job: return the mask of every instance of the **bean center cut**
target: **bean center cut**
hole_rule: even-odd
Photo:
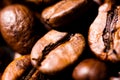
[[[118,20],[118,9],[116,8],[111,9],[113,10],[108,11],[106,22],[105,29],[104,29],[102,37],[103,37],[103,41],[105,46],[104,52],[109,53],[110,52],[111,53],[115,53],[116,55],[116,52],[114,48],[113,49],[114,42],[113,44],[114,38],[114,34],[116,30],[116,23]]]

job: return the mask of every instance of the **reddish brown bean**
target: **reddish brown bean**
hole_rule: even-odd
[[[119,27],[120,23],[120,6],[114,5],[113,4],[109,2],[109,3],[107,2],[100,6],[98,15],[94,21],[91,25],[89,29],[88,39],[89,43],[89,45],[94,54],[99,58],[106,61],[116,62],[120,61],[120,45],[119,47],[120,41],[119,43],[120,39],[119,37],[120,29],[120,25]]]
[[[31,61],[33,65],[34,66],[41,72],[45,74],[52,75],[53,73],[53,75],[61,71],[67,67],[75,62],[82,53],[84,49],[85,45],[85,41],[83,36],[81,34],[77,33],[71,35],[66,32],[61,32],[54,30],[52,30],[50,31],[37,41],[33,48],[32,47],[31,56]]]
[[[72,76],[74,80],[107,80],[107,68],[106,64],[98,60],[90,58],[91,59],[85,59],[81,62],[74,68]]]

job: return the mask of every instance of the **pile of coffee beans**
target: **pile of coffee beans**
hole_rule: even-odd
[[[120,39],[120,17],[119,13],[120,9],[120,0],[0,0],[0,58],[0,80],[120,80]]]

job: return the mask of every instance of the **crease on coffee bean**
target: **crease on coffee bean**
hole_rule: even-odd
[[[30,79],[31,76],[29,76],[33,74],[31,73],[33,69],[33,67],[31,66],[27,68],[23,74],[22,74],[20,79],[18,80],[26,80]],[[30,71],[29,72],[29,70],[30,70]]]
[[[50,50],[51,51],[60,45],[70,40],[72,36],[76,35],[74,34],[70,33],[72,34],[68,33],[67,35],[55,43],[51,43],[46,46],[42,52],[42,57],[40,59],[40,57],[37,59],[32,58],[32,60],[36,60],[37,62],[37,66],[40,66],[42,61],[46,58],[47,54],[49,54]]]
[[[32,58],[32,60],[36,60],[37,62],[37,66],[40,66],[42,61],[44,60],[46,56],[50,51],[54,49],[58,46],[70,40],[72,36],[76,35],[74,34],[70,33],[72,34],[69,33],[61,39],[55,43],[51,43],[46,46],[42,52],[42,58],[39,57],[38,59],[34,58]],[[33,73],[34,75],[34,73],[37,69],[33,67],[32,69],[31,67],[31,70],[26,77],[24,77],[20,80],[29,80],[32,75]],[[44,74],[41,73],[40,72],[39,77],[42,78],[44,77],[45,79],[45,77]]]
[[[26,58],[25,60],[17,61],[16,63],[16,67],[20,69],[23,68],[21,69],[25,69],[24,70],[23,74],[19,77],[16,79],[21,80],[31,80],[32,77],[31,76],[37,71],[39,71],[34,67],[33,67],[31,63],[29,67],[28,68],[26,64],[23,64],[26,62]],[[39,76],[43,76],[44,78],[44,74],[43,74],[39,72],[39,75],[35,77],[40,80],[43,78]]]
[[[30,67],[29,65],[28,69],[27,67],[25,71],[18,80],[33,80],[35,78],[37,80],[46,80],[46,75],[42,74],[41,72],[31,65]],[[39,73],[35,76],[37,77],[32,77],[37,71]]]
[[[21,76],[23,77],[18,80],[35,80],[33,79],[38,80],[47,80],[47,76],[44,74],[43,74],[38,70],[34,67],[33,66],[31,67],[25,71],[23,75]],[[36,75],[34,78],[33,75]],[[37,75],[36,73],[37,71]],[[30,70],[30,71],[29,72],[29,70]]]
[[[110,54],[115,53],[113,54],[117,54],[114,48],[113,49],[114,42],[113,44],[114,34],[116,30],[116,23],[118,20],[118,10],[115,6],[109,11],[108,12],[106,22],[106,23],[103,33],[102,38],[103,36],[103,40],[105,47],[104,52],[108,53],[106,55],[106,60],[109,54],[108,55],[109,52],[112,48],[112,53],[110,53]]]
[[[21,68],[25,70],[23,74],[17,79],[20,80],[29,80],[33,73],[34,73],[35,69],[31,64],[28,68],[26,64],[23,63],[27,61],[25,60],[21,60],[23,61],[18,61],[16,62],[16,66],[19,68]]]

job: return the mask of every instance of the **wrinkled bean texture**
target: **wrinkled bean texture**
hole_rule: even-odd
[[[120,30],[119,27],[120,29],[119,23],[120,25],[120,6],[114,6],[110,8],[109,6],[111,6],[107,3],[103,4],[99,9],[99,11],[98,15],[94,21],[91,25],[89,31],[88,39],[91,50],[96,54],[94,55],[97,55],[100,59],[113,62],[119,62],[120,60],[120,46],[119,48],[120,41],[119,43],[120,39],[119,40],[120,35],[119,37]]]
[[[84,37],[80,34],[76,33],[72,35],[67,34],[69,33],[64,32],[60,32],[55,30],[52,30],[50,31],[40,39],[39,39],[33,47],[31,53],[31,61],[34,66],[42,72],[46,74],[55,74],[60,71],[61,71],[68,66],[72,64],[76,61],[83,51],[85,46],[85,42]]]
[[[4,39],[11,48],[17,52],[21,53],[22,54],[26,54],[30,53],[30,51],[32,47],[37,40],[40,36],[41,35],[37,33],[37,30],[35,30],[37,26],[35,26],[35,21],[33,20],[35,20],[31,11],[26,7],[22,5],[16,4],[15,5],[11,5],[4,8],[0,13],[0,27],[1,33]]]

